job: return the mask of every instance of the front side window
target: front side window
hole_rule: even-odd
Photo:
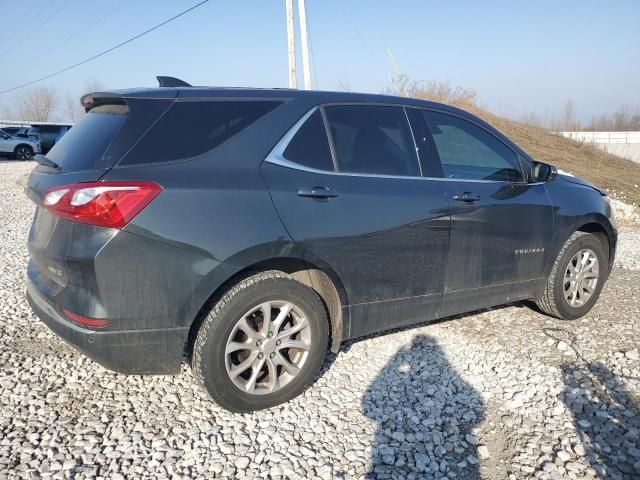
[[[288,145],[283,153],[283,157],[288,160],[314,169],[333,171],[333,166],[332,157],[322,116],[319,110],[316,110],[305,122],[296,133]]]
[[[410,129],[403,109],[399,107],[366,105],[338,105],[325,108],[335,151],[338,168],[340,172],[408,176],[420,176],[418,161]]]
[[[429,121],[434,140],[442,166],[445,178],[504,181],[515,182],[524,180],[517,155],[503,143],[483,129],[470,122],[455,116],[428,111],[423,111]]]

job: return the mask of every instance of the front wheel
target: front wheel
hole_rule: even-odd
[[[326,311],[318,295],[311,289],[280,271],[267,271],[247,278],[230,289],[213,307],[199,328],[193,349],[192,368],[195,377],[217,404],[233,412],[249,412],[266,408],[288,401],[301,393],[313,380],[322,365],[328,346],[329,330]]]
[[[28,160],[32,158],[33,154],[33,150],[30,146],[26,145],[18,145],[14,150],[14,155],[15,159],[20,160]]]
[[[536,303],[543,312],[551,316],[569,320],[581,317],[588,313],[596,302],[607,278],[608,264],[605,246],[595,235],[589,233],[576,231],[567,241],[558,255],[548,279],[543,293]]]

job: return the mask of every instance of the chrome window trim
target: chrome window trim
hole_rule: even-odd
[[[516,182],[476,179],[461,179],[441,177],[413,176],[408,176],[341,172],[336,169],[335,155],[332,149],[332,144],[331,137],[326,130],[328,127],[322,108],[323,105],[313,107],[296,122],[279,141],[266,157],[264,161],[287,168],[312,173],[327,175],[370,178],[386,178],[390,179],[454,181],[459,182],[502,184],[520,184],[520,182]],[[302,126],[316,110],[320,110],[325,121],[325,132],[327,136],[334,164],[334,170],[324,170],[312,168],[286,159],[283,154],[289,144],[298,131]],[[354,105],[377,105],[379,104],[364,103],[351,103]],[[401,105],[380,104],[380,105],[405,107]],[[350,103],[335,103],[330,105],[344,105]]]
[[[422,168],[422,164],[419,151],[411,123],[411,122],[408,116],[407,111],[404,106],[402,109],[404,113],[407,124],[408,125],[414,147],[415,155],[416,159],[419,169],[420,177],[424,177]]]
[[[318,107],[321,113],[322,118],[324,127],[325,128],[325,132],[329,146],[335,173],[340,171],[339,166],[337,160],[337,155],[335,150],[335,146],[331,132],[329,123],[326,112],[322,105]]]
[[[282,161],[292,165],[296,165],[301,168],[309,168],[286,159],[284,158],[284,152],[293,138],[301,127],[318,108],[317,106],[311,109],[300,118],[284,135],[270,152],[265,159],[265,161],[270,161],[270,163],[274,163],[272,160]],[[325,170],[317,170],[321,172]]]
[[[281,156],[270,155],[264,160],[272,164],[295,170],[318,174],[340,176],[371,178],[386,178],[393,179],[442,181],[451,182],[489,183],[494,184],[510,184],[514,185],[519,183],[514,182],[490,180],[472,179],[462,179],[438,177],[426,177],[390,175],[378,174],[368,174],[330,171],[311,168],[288,160]]]

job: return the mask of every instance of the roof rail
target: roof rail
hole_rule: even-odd
[[[184,81],[174,77],[166,76],[156,76],[159,83],[159,87],[190,87],[193,86]]]

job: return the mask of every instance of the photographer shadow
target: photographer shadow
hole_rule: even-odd
[[[471,430],[483,420],[484,404],[478,392],[458,376],[436,341],[427,335],[418,335],[413,340],[412,344],[399,350],[379,374],[367,390],[362,401],[363,413],[377,423],[367,478],[442,478],[446,477],[471,479],[479,478],[478,463],[478,442]]]
[[[579,365],[564,365],[562,371],[565,387],[561,396],[564,403],[570,410],[574,418],[574,423],[581,445],[577,447],[600,477],[616,479],[640,479],[640,392],[630,392],[623,384],[620,377],[598,362],[579,362]],[[640,379],[634,378],[637,383]]]

